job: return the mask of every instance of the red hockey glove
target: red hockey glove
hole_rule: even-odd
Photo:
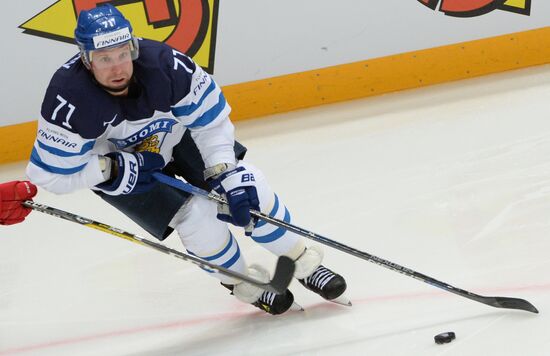
[[[0,186],[0,225],[10,225],[22,222],[32,209],[25,207],[20,203],[26,200],[30,200],[37,194],[37,187],[28,181],[11,181],[13,182],[1,183]]]

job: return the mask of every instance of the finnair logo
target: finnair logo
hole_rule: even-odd
[[[106,34],[93,37],[94,45],[95,49],[99,49],[111,46],[128,41],[132,38],[128,28],[124,28],[119,30]]]
[[[110,138],[109,141],[116,145],[117,149],[122,149],[134,145],[159,132],[172,132],[172,127],[178,122],[173,119],[166,118],[164,119],[159,119],[149,123],[144,127],[139,130],[139,131],[124,139],[118,139]]]
[[[71,142],[70,142],[63,138],[55,136],[56,135],[46,133],[46,132],[41,129],[38,130],[38,135],[44,139],[48,141],[51,141],[57,144],[64,146],[68,148],[76,148],[78,144]]]

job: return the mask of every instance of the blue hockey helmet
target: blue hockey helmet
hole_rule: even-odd
[[[132,60],[138,59],[139,51],[138,42],[132,33],[132,27],[130,23],[117,8],[110,4],[106,4],[89,10],[84,10],[80,12],[77,22],[77,26],[74,33],[77,44],[80,50],[83,61],[89,67],[92,60],[91,51],[107,48],[116,47],[128,43],[130,44]]]

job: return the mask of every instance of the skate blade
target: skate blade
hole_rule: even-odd
[[[293,302],[293,303],[289,309],[293,311],[304,311],[303,307],[295,302]]]
[[[333,302],[341,305],[348,306],[352,306],[352,304],[349,298],[344,294],[343,294],[338,297],[328,301]]]

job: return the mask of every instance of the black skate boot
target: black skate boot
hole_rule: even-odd
[[[319,265],[313,272],[311,275],[303,279],[298,279],[303,286],[319,295],[325,299],[346,305],[352,305],[347,298],[341,301],[337,299],[343,295],[347,287],[345,280],[341,275],[335,273],[322,265]]]
[[[294,303],[294,297],[292,293],[287,289],[284,294],[276,294],[268,291],[264,291],[260,296],[256,302],[250,303],[254,306],[272,315],[277,315],[281,314],[285,312],[291,308],[295,310],[303,310],[298,304]],[[230,290],[233,296],[233,291],[234,285],[230,285],[222,283],[221,284],[225,287]]]
[[[274,315],[282,314],[292,307],[294,303],[294,297],[292,293],[287,289],[284,294],[279,295],[268,291],[264,291],[258,300],[251,304],[268,313]]]

